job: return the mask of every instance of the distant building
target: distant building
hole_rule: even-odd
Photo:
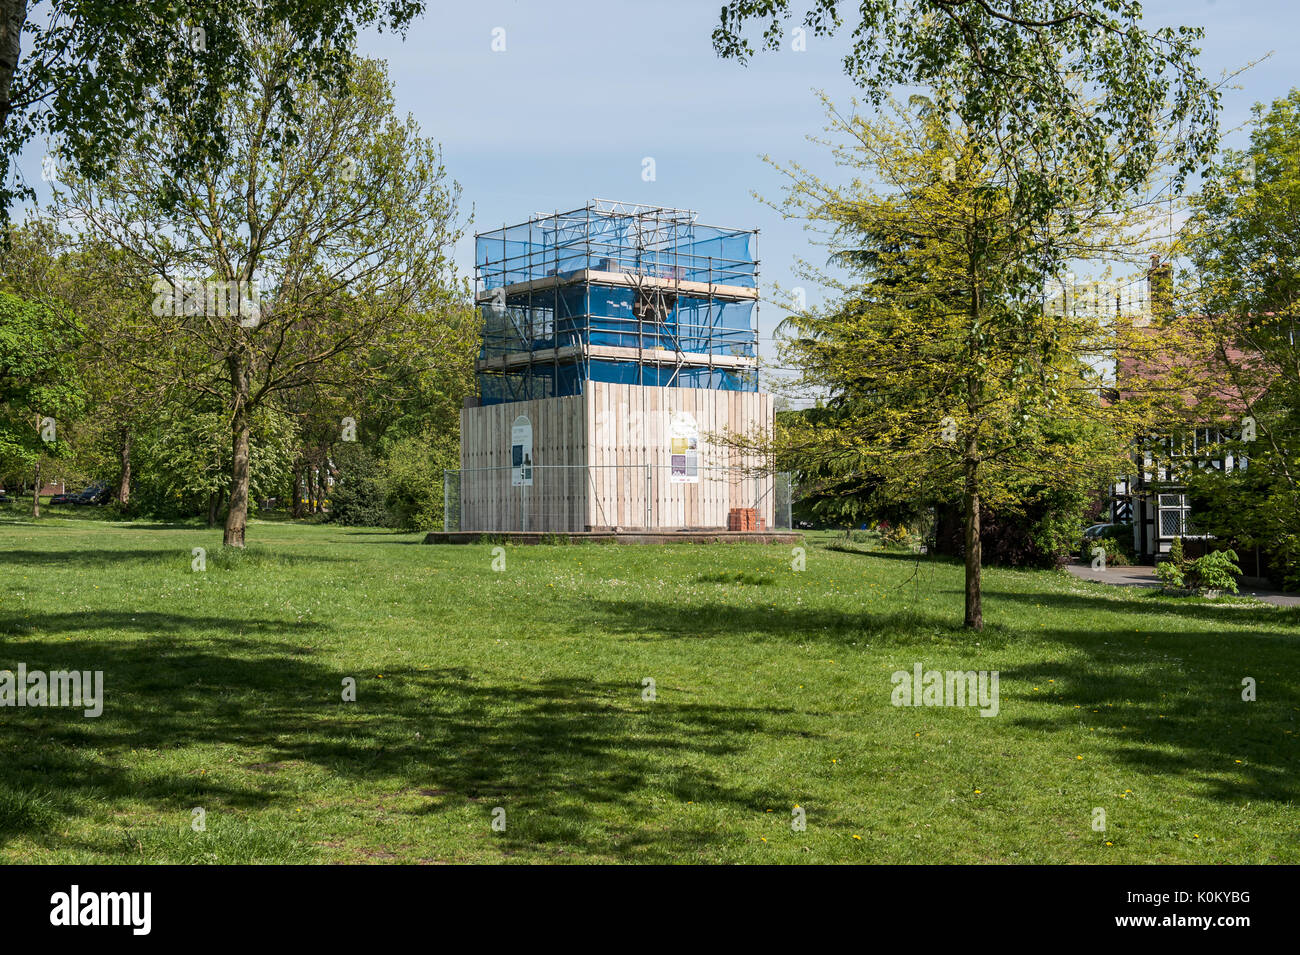
[[[1182,399],[1190,410],[1211,400],[1217,413],[1204,416],[1190,427],[1179,425],[1155,434],[1134,451],[1134,471],[1111,487],[1110,517],[1113,522],[1132,525],[1134,553],[1138,560],[1152,565],[1168,554],[1175,538],[1193,541],[1210,539],[1198,525],[1187,492],[1187,480],[1196,470],[1213,470],[1225,473],[1248,468],[1247,456],[1232,453],[1224,444],[1241,438],[1246,401],[1232,386],[1223,368],[1192,366],[1189,357],[1175,354],[1163,356],[1164,368],[1125,363],[1117,370],[1117,385],[1122,393],[1125,380],[1135,377],[1160,378],[1176,365],[1180,372],[1193,371],[1194,386],[1183,393]],[[1172,310],[1172,265],[1154,263],[1148,277],[1152,312]],[[1233,362],[1243,357],[1241,352],[1229,351]]]

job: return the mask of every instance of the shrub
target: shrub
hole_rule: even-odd
[[[895,524],[887,528],[884,533],[883,541],[888,546],[903,546],[910,545],[913,540],[906,527],[901,524]]]
[[[1132,566],[1136,561],[1132,540],[1132,529],[1130,525],[1119,525],[1106,529],[1101,537],[1091,540],[1084,540],[1081,549],[1084,560],[1090,560],[1092,556],[1091,552],[1093,547],[1099,547],[1104,551],[1106,564],[1111,567],[1123,567]]]
[[[1185,585],[1185,578],[1182,568],[1170,560],[1158,563],[1156,567],[1156,576],[1167,589],[1182,589]]]
[[[1236,552],[1230,549],[1209,552],[1194,560],[1186,559],[1182,537],[1175,539],[1171,547],[1168,560],[1157,564],[1156,574],[1167,589],[1186,589],[1201,593],[1207,591],[1226,591],[1232,593],[1238,593],[1236,578],[1241,573]]]
[[[428,435],[405,437],[393,443],[385,457],[384,466],[387,478],[385,501],[397,526],[410,530],[441,530],[444,522],[444,469],[457,467],[455,448]]]
[[[347,526],[391,526],[393,521],[385,502],[385,482],[377,460],[371,452],[359,444],[349,443],[340,446],[334,455],[339,477],[330,492],[330,521]]]
[[[1237,562],[1237,553],[1230,549],[1218,551],[1212,551],[1191,562],[1191,571],[1185,575],[1196,590],[1214,590],[1238,593],[1236,578],[1241,572]]]

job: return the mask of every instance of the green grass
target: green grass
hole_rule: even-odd
[[[1251,863],[1299,861],[1300,614],[1243,600],[1196,601],[1093,585],[1051,572],[987,571],[985,633],[961,631],[961,568],[902,555],[835,552],[810,539],[804,572],[792,572],[790,547],[749,545],[506,547],[506,570],[494,573],[492,546],[422,546],[417,535],[255,522],[248,554],[225,556],[208,528],[56,519],[0,522],[0,667],[103,669],[106,707],[98,720],[67,709],[0,709],[0,859],[10,862],[862,862]],[[927,668],[1000,671],[1001,714],[983,719],[975,709],[891,706],[891,672]],[[208,548],[207,571],[191,572],[193,546]],[[1258,702],[1241,701],[1241,679],[1258,680]],[[357,702],[341,700],[344,678],[357,679]],[[791,831],[794,806],[806,811],[807,831]],[[1092,831],[1093,808],[1106,809],[1106,832]],[[206,810],[206,831],[190,829],[193,808]],[[495,808],[505,809],[506,831],[491,828]],[[655,700],[643,701],[644,678],[655,680]]]

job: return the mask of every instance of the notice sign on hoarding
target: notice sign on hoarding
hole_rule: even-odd
[[[512,486],[533,486],[533,434],[530,419],[521,415],[516,418],[512,426],[511,437]]]
[[[671,465],[670,481],[674,483],[690,483],[695,484],[699,482],[699,433],[696,421],[690,413],[678,412],[671,417],[669,430]]]

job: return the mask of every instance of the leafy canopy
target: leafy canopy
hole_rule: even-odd
[[[1218,137],[1217,91],[1200,73],[1196,63],[1203,30],[1182,26],[1147,30],[1142,24],[1142,5],[1133,0],[860,0],[843,67],[874,107],[905,86],[946,90],[961,124],[993,145],[997,160],[1014,168],[1023,191],[1022,200],[1045,217],[1061,196],[1062,183],[1045,180],[1036,171],[1071,161],[1091,180],[1093,191],[1117,198],[1142,184],[1160,161],[1160,140],[1170,128],[1179,132],[1173,158],[1176,185],[1211,155]],[[754,23],[762,25],[762,48],[777,50],[794,11],[791,0],[728,0],[712,38],[717,53],[746,63],[755,52],[747,33]],[[842,25],[842,0],[811,0],[801,22],[816,36],[834,35]]]

